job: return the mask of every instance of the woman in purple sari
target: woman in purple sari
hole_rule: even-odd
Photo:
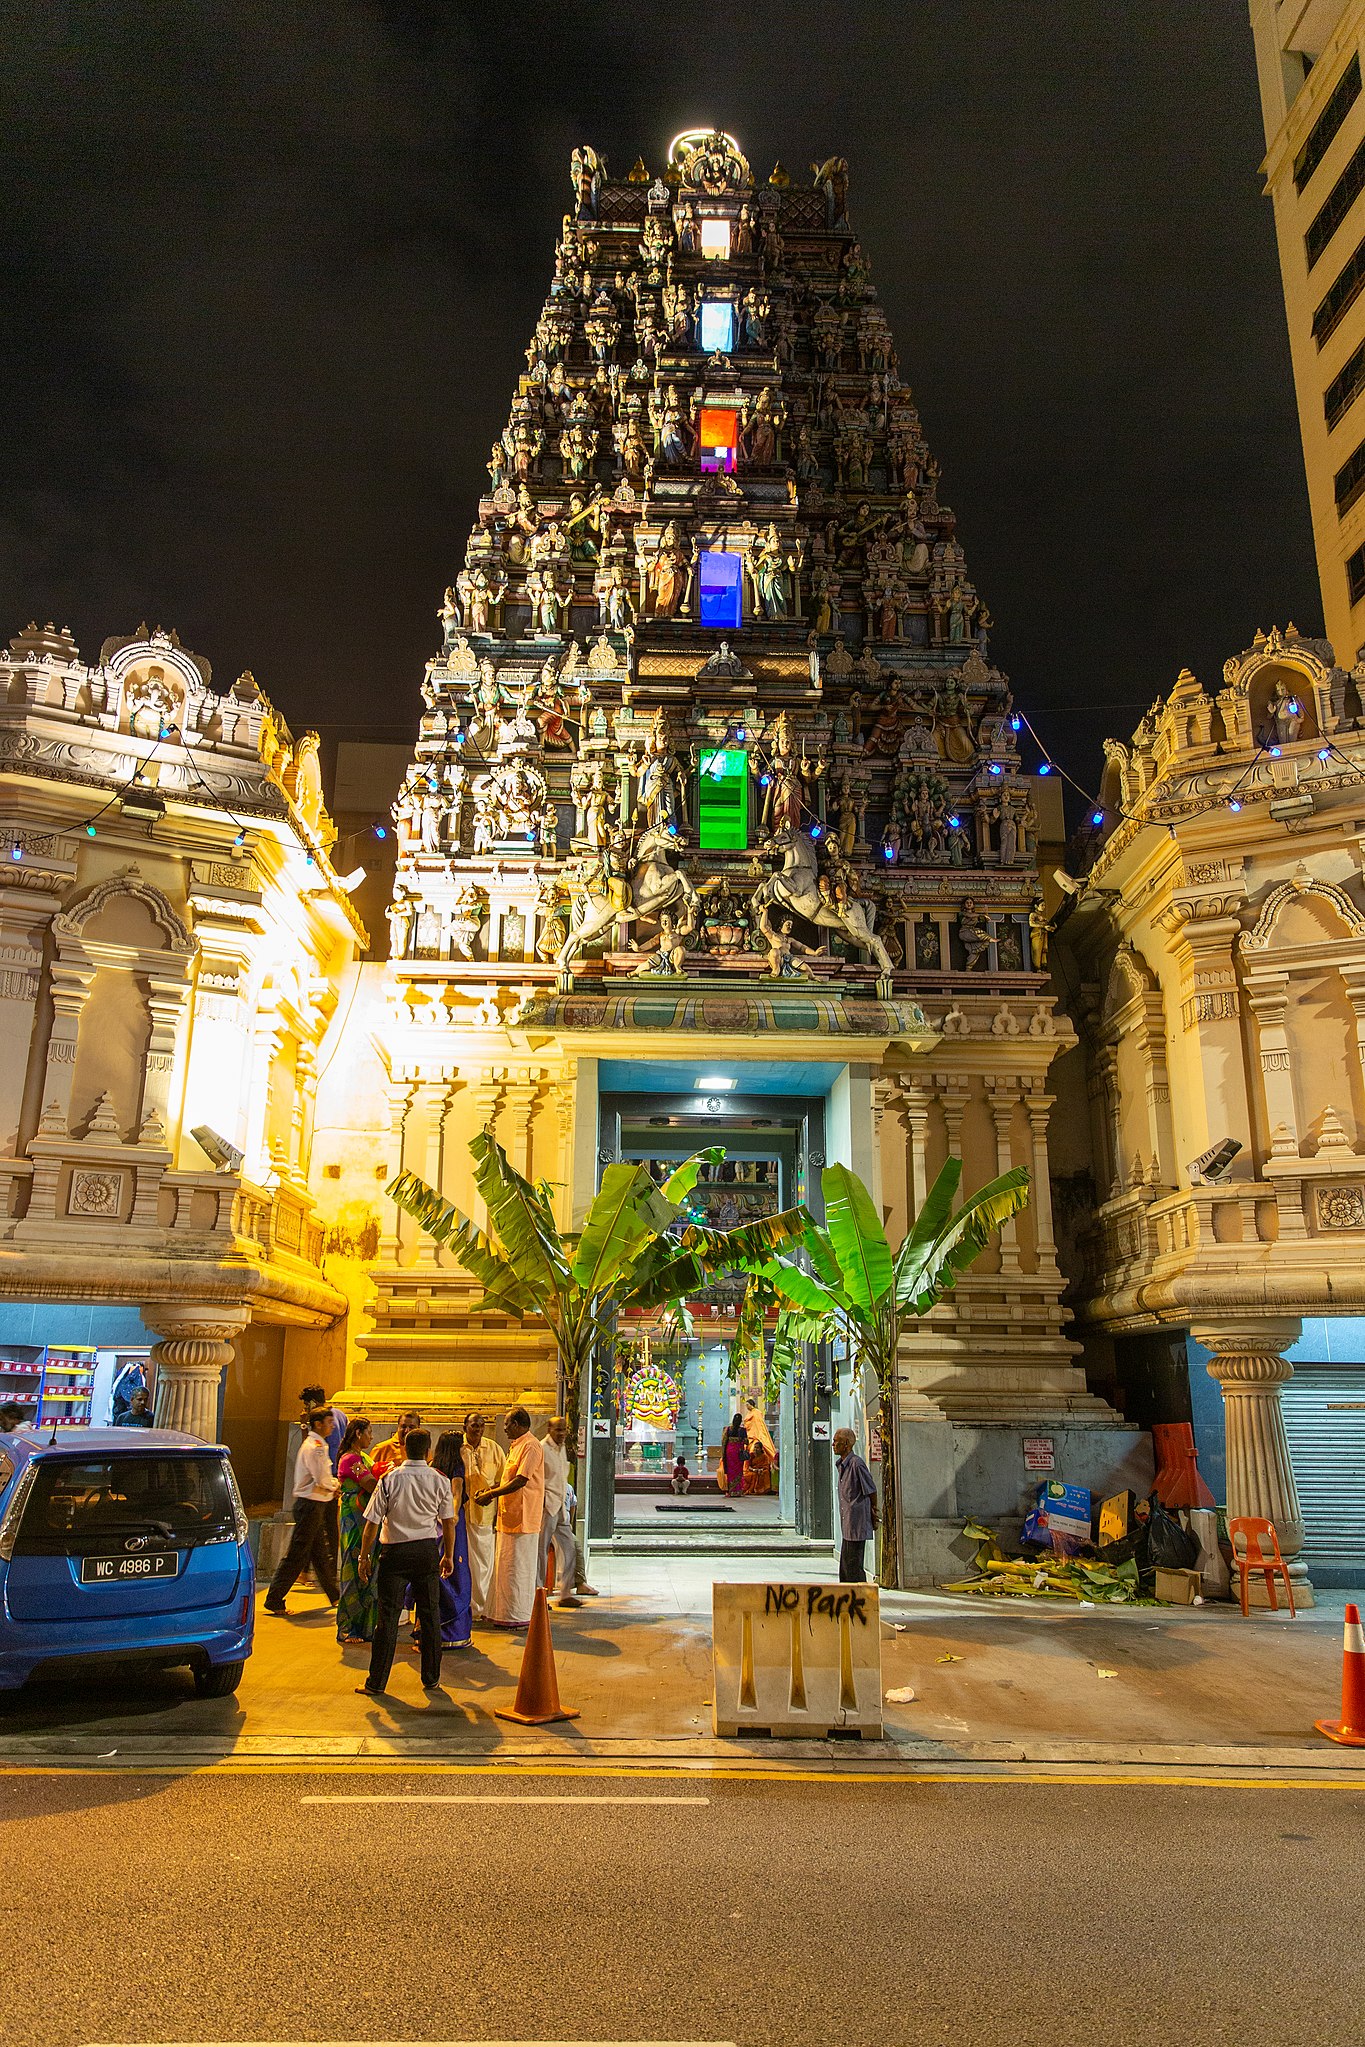
[[[440,1434],[432,1458],[433,1467],[449,1479],[456,1511],[455,1564],[450,1579],[440,1579],[441,1639],[443,1647],[468,1647],[471,1643],[472,1611],[472,1582],[469,1564],[465,1509],[465,1478],[462,1431],[452,1430]]]

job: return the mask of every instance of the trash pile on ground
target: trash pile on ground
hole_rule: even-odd
[[[1021,1530],[1017,1554],[1008,1556],[996,1531],[969,1518],[953,1550],[974,1563],[977,1576],[943,1585],[945,1591],[991,1597],[1070,1599],[1086,1605],[1115,1604],[1194,1603],[1200,1600],[1209,1547],[1217,1555],[1216,1515],[1195,1509],[1176,1518],[1154,1494],[1146,1500],[1126,1491],[1102,1502],[1093,1524],[1090,1491],[1049,1480],[1038,1485],[1035,1503]]]

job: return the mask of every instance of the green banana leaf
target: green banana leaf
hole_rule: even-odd
[[[897,1305],[919,1315],[926,1313],[943,1294],[954,1287],[959,1274],[969,1268],[996,1230],[1028,1204],[1029,1169],[1016,1166],[985,1185],[963,1203],[946,1227],[932,1241],[922,1246],[915,1261],[909,1262],[897,1286]]]
[[[718,1166],[725,1157],[724,1146],[711,1146],[698,1151],[680,1164],[665,1180],[661,1191],[667,1201],[680,1207],[694,1191],[703,1169],[708,1166]]]
[[[896,1257],[895,1274],[898,1301],[902,1298],[905,1276],[920,1267],[925,1249],[932,1245],[952,1217],[954,1200],[961,1180],[963,1164],[960,1158],[948,1157],[937,1175]]]
[[[769,1259],[759,1269],[759,1276],[772,1287],[783,1303],[808,1315],[834,1317],[847,1312],[844,1300],[814,1276],[788,1259]]]
[[[638,1271],[620,1303],[623,1308],[646,1309],[698,1292],[728,1271],[747,1271],[768,1257],[774,1249],[802,1237],[810,1219],[801,1206],[723,1232],[694,1226],[684,1231],[671,1255]]]
[[[447,1245],[464,1269],[485,1286],[484,1305],[521,1319],[538,1304],[513,1266],[478,1227],[414,1173],[404,1171],[386,1189],[391,1199],[439,1244]]]
[[[643,1165],[619,1162],[606,1167],[600,1188],[589,1210],[570,1268],[575,1285],[591,1298],[607,1291],[659,1228],[649,1212],[659,1194]],[[675,1211],[666,1203],[670,1218]]]
[[[526,1285],[543,1298],[559,1292],[567,1280],[568,1271],[553,1218],[536,1189],[512,1167],[502,1146],[486,1132],[479,1132],[470,1142],[475,1184],[487,1206],[490,1221],[504,1253]]]
[[[844,1289],[855,1304],[870,1312],[894,1285],[894,1264],[882,1223],[865,1185],[847,1166],[836,1164],[824,1167],[822,1177],[828,1235],[842,1271]]]

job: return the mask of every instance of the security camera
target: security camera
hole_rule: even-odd
[[[1225,1138],[1188,1163],[1187,1169],[1193,1184],[1214,1183],[1223,1178],[1235,1157],[1243,1147],[1239,1141]]]
[[[206,1124],[192,1128],[191,1135],[218,1171],[237,1172],[244,1162],[244,1152],[236,1147]]]

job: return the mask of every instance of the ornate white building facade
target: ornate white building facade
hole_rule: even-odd
[[[89,1310],[134,1311],[152,1344],[157,1420],[232,1442],[248,1491],[263,1497],[274,1485],[280,1411],[297,1385],[343,1363],[346,1300],[322,1275],[323,1237],[308,1186],[317,1077],[334,1041],[339,989],[365,938],[333,869],[314,735],[296,741],[247,674],[217,693],[208,663],[159,630],[108,641],[89,663],[66,632],[32,627],[13,638],[0,664],[0,1327],[13,1334],[21,1307],[46,1310],[47,1327]],[[205,1126],[243,1156],[239,1171],[216,1166],[190,1133]]]
[[[1337,1401],[1324,1398],[1317,1434],[1303,1425],[1304,1472],[1323,1488],[1324,1537],[1336,1513],[1340,1554],[1360,1550],[1348,1503],[1332,1498],[1333,1436],[1349,1458],[1365,1295],[1365,746],[1360,671],[1336,667],[1329,644],[1289,631],[1267,635],[1226,665],[1222,689],[1209,693],[1187,670],[1141,722],[1129,747],[1110,742],[1103,798],[1107,821],[1056,945],[1081,1050],[1058,1068],[1070,1142],[1058,1164],[1065,1175],[1088,1163],[1094,1200],[1071,1213],[1073,1299],[1081,1331],[1116,1343],[1122,1385],[1124,1343],[1169,1335],[1185,1350],[1197,1421],[1204,1367],[1222,1392],[1224,1472],[1228,1513],[1271,1518],[1302,1581],[1304,1526],[1282,1405],[1296,1353],[1318,1366],[1331,1396],[1328,1352],[1341,1370]],[[1237,1150],[1214,1178],[1196,1162],[1227,1139]],[[1316,1347],[1300,1343],[1305,1323],[1325,1332]]]

